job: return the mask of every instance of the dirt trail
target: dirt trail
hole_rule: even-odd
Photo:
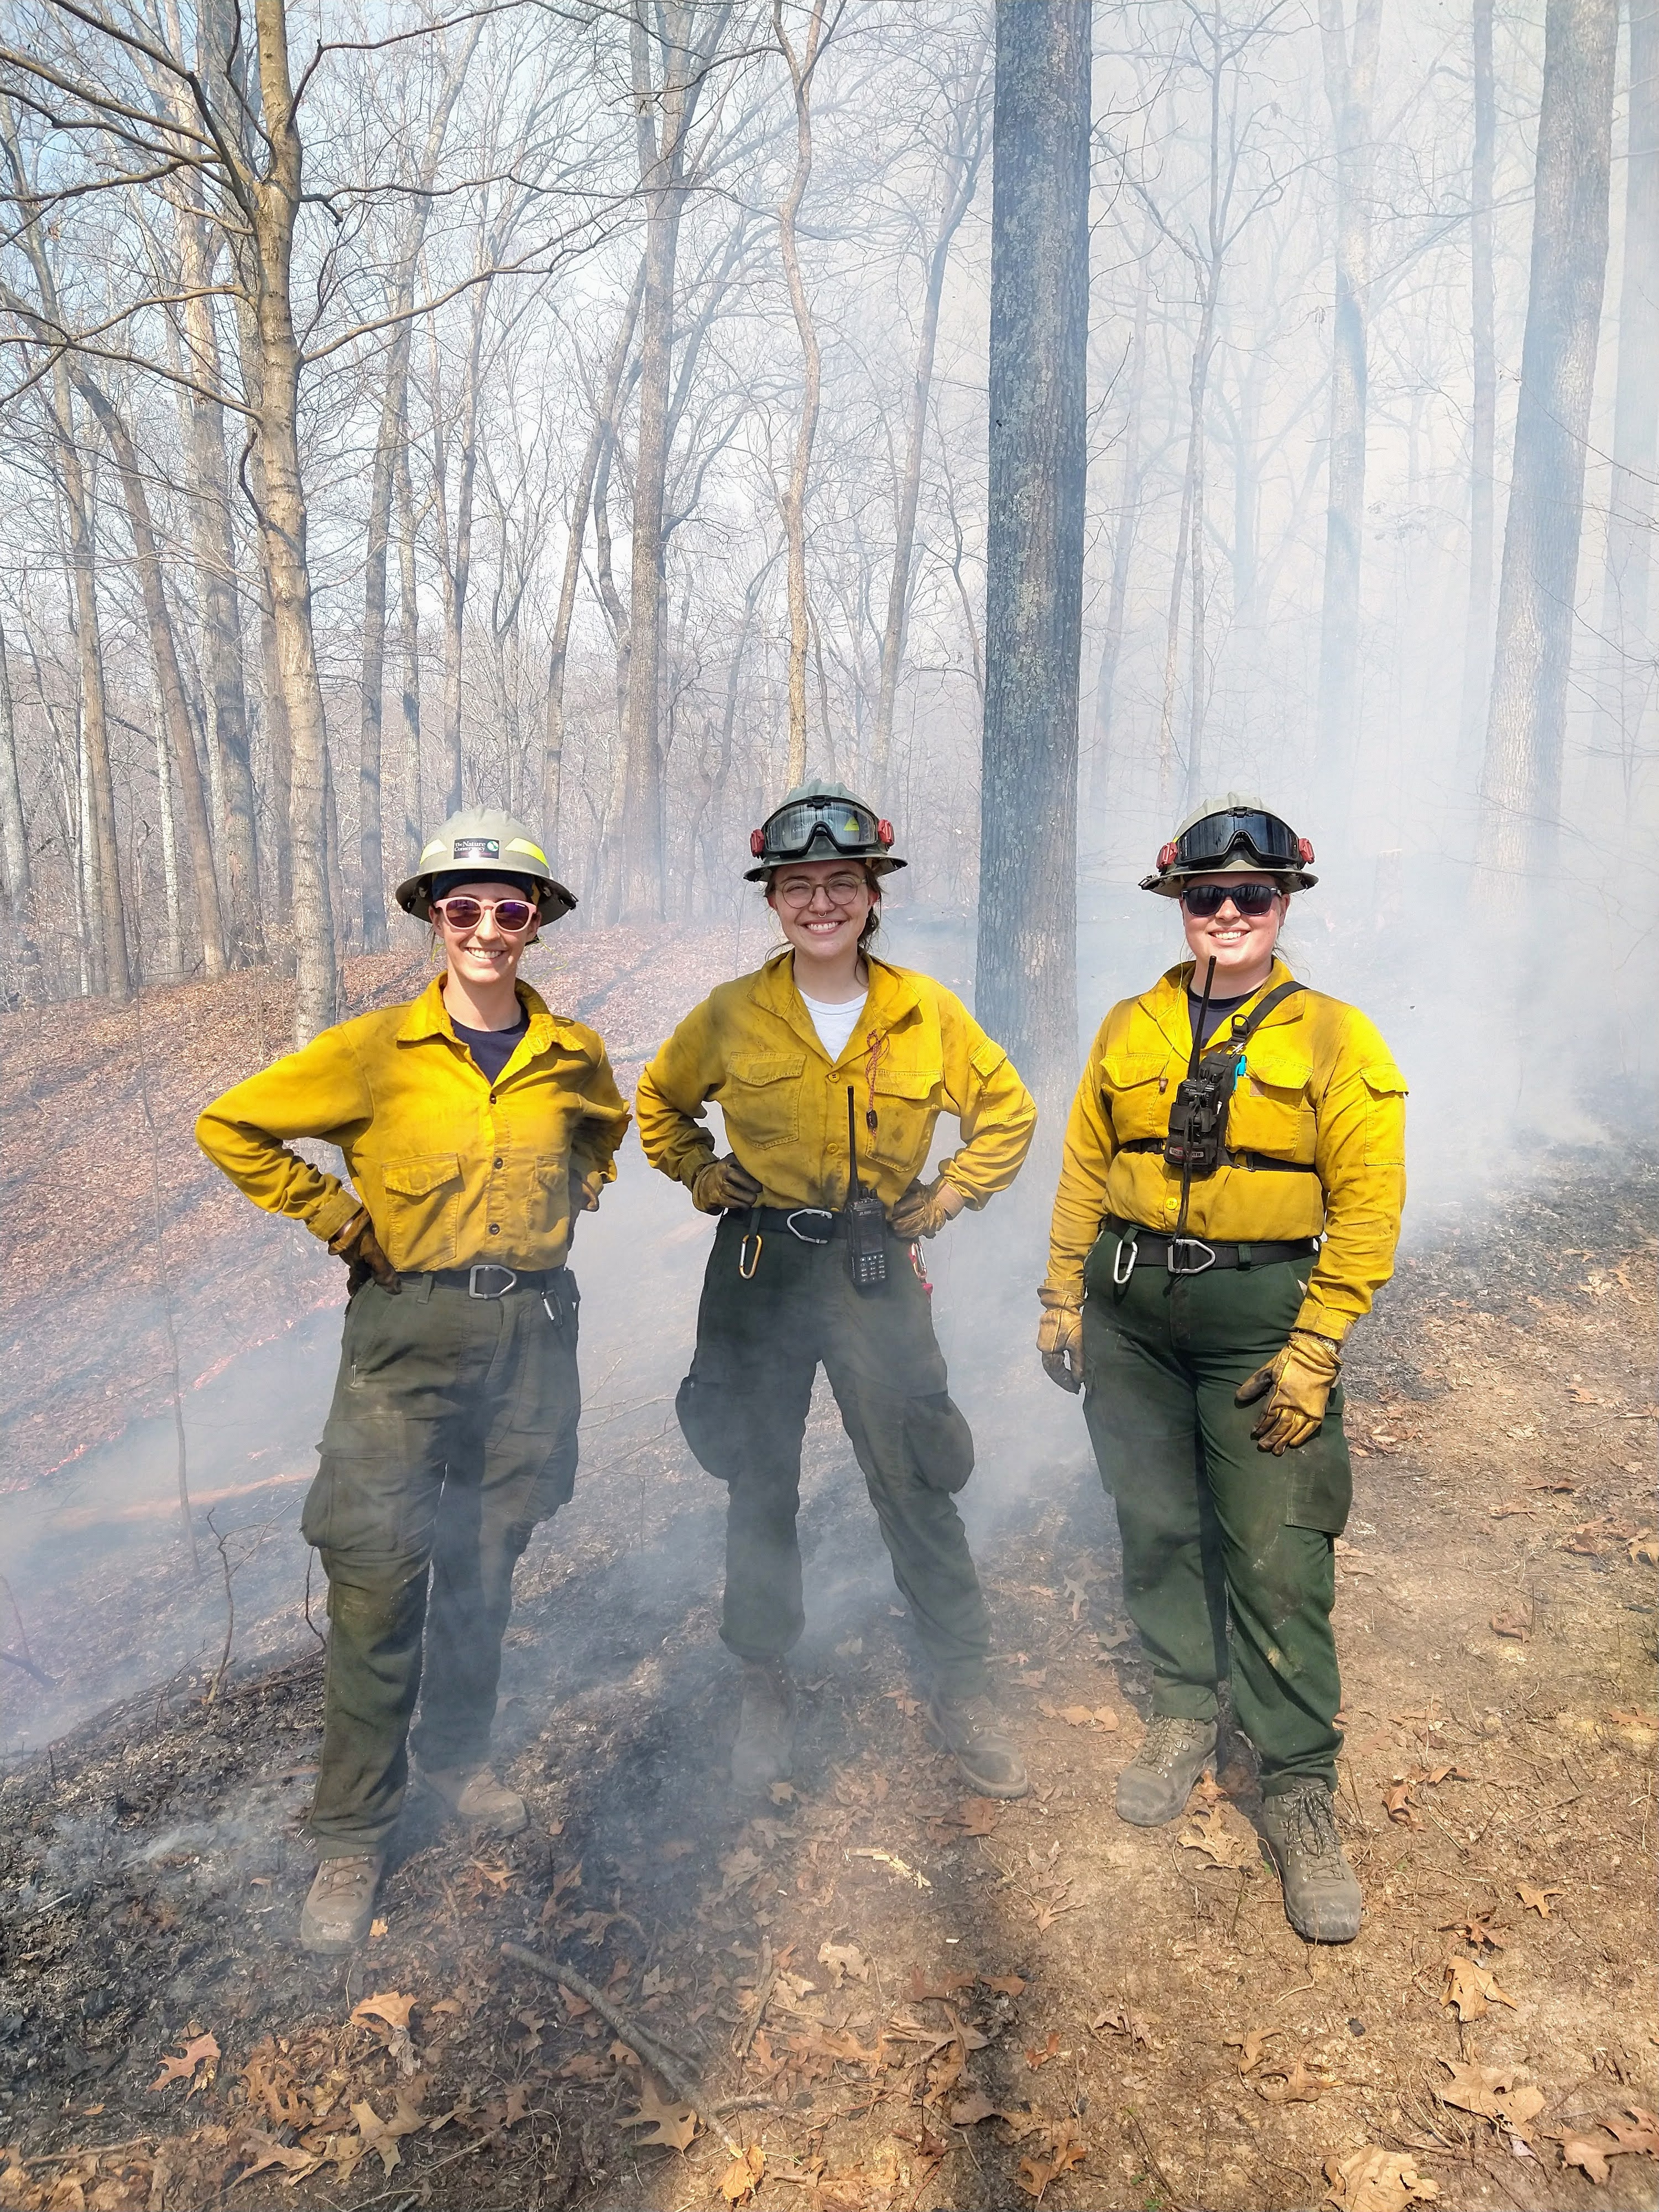
[[[970,1243],[935,1267],[981,1445],[975,1544],[991,1588],[1008,1702],[1030,1745],[1036,1794],[1012,1808],[971,1800],[924,1741],[913,1656],[844,1441],[821,1407],[810,1431],[805,1522],[814,1624],[799,1656],[805,1706],[797,1781],[757,1818],[730,1805],[720,1775],[734,1716],[734,1672],[714,1637],[721,1496],[687,1458],[654,1380],[611,1374],[575,1504],[538,1536],[522,1572],[499,1733],[535,1817],[525,1838],[470,1841],[412,1810],[385,1894],[385,1929],[347,1969],[304,1960],[291,1941],[311,1863],[298,1831],[317,1746],[321,1674],[314,1655],[237,1681],[209,1706],[199,1679],[129,1706],[0,1784],[0,2143],[15,2142],[0,2204],[20,2207],[687,2205],[728,2202],[903,2212],[934,2206],[1273,2207],[1318,2202],[1534,2207],[1651,2203],[1657,2157],[1652,1857],[1656,1642],[1652,1277],[1659,1176],[1561,1158],[1530,1188],[1432,1230],[1361,1337],[1351,1369],[1358,1505],[1342,1550],[1338,1615],[1350,1729],[1340,1814],[1368,1903],[1358,1943],[1318,1951],[1293,1937],[1256,1844],[1251,1768],[1240,1749],[1176,1827],[1146,1834],[1115,1821],[1111,1790],[1146,1713],[1146,1674],[1122,1620],[1115,1537],[1077,1419],[975,1288]],[[607,2027],[500,1952],[504,1939],[568,1959],[647,2028],[703,2052],[702,2092],[744,2162],[641,2072]]]

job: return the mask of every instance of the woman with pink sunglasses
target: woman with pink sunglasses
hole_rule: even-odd
[[[301,1527],[328,1574],[330,1621],[324,1743],[309,1826],[321,1861],[301,1920],[303,1947],[324,1954],[349,1951],[368,1934],[388,1844],[405,1795],[410,1741],[430,1794],[470,1826],[509,1832],[526,1825],[526,1805],[490,1771],[489,1739],[514,1567],[535,1526],[572,1495],[580,1411],[576,1285],[567,1261],[575,1212],[595,1209],[629,1118],[598,1035],[550,1009],[518,973],[539,927],[574,907],[532,836],[504,813],[473,809],[453,816],[428,842],[398,902],[431,927],[445,965],[419,998],[344,1022],[215,1101],[197,1124],[203,1149],[256,1205],[298,1218],[350,1267],[339,1378]],[[339,1146],[352,1188],[294,1153],[295,1139],[318,1139]]]

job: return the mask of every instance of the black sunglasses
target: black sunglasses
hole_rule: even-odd
[[[1280,894],[1274,885],[1246,881],[1237,885],[1214,883],[1188,885],[1180,893],[1181,902],[1194,917],[1209,918],[1217,915],[1230,900],[1241,915],[1257,919],[1268,914]]]

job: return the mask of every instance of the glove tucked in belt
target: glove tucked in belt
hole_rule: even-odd
[[[690,1187],[694,1204],[702,1212],[713,1213],[746,1209],[755,1205],[762,1195],[762,1187],[732,1155],[709,1159],[695,1176]]]
[[[1304,1445],[1319,1429],[1342,1364],[1336,1343],[1327,1338],[1303,1329],[1293,1329],[1284,1348],[1268,1363],[1255,1371],[1236,1392],[1235,1403],[1248,1406],[1270,1393],[1267,1405],[1250,1431],[1260,1449],[1281,1456],[1285,1449]]]

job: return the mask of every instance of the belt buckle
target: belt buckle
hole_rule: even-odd
[[[504,1296],[515,1286],[519,1279],[517,1272],[501,1263],[476,1263],[469,1268],[467,1294],[471,1299],[495,1300]],[[508,1279],[498,1289],[492,1290],[477,1286],[480,1274],[503,1274]]]
[[[1167,1272],[1172,1276],[1186,1276],[1200,1274],[1217,1265],[1217,1255],[1213,1249],[1200,1239],[1188,1237],[1171,1237],[1166,1261]],[[1196,1265],[1177,1264],[1177,1253],[1188,1250],[1202,1254],[1203,1257]]]
[[[822,1207],[802,1207],[789,1212],[785,1218],[785,1226],[797,1240],[811,1246],[825,1246],[832,1240],[832,1232],[823,1237],[808,1236],[795,1225],[804,1217],[816,1217],[833,1224],[835,1216],[834,1210]]]

